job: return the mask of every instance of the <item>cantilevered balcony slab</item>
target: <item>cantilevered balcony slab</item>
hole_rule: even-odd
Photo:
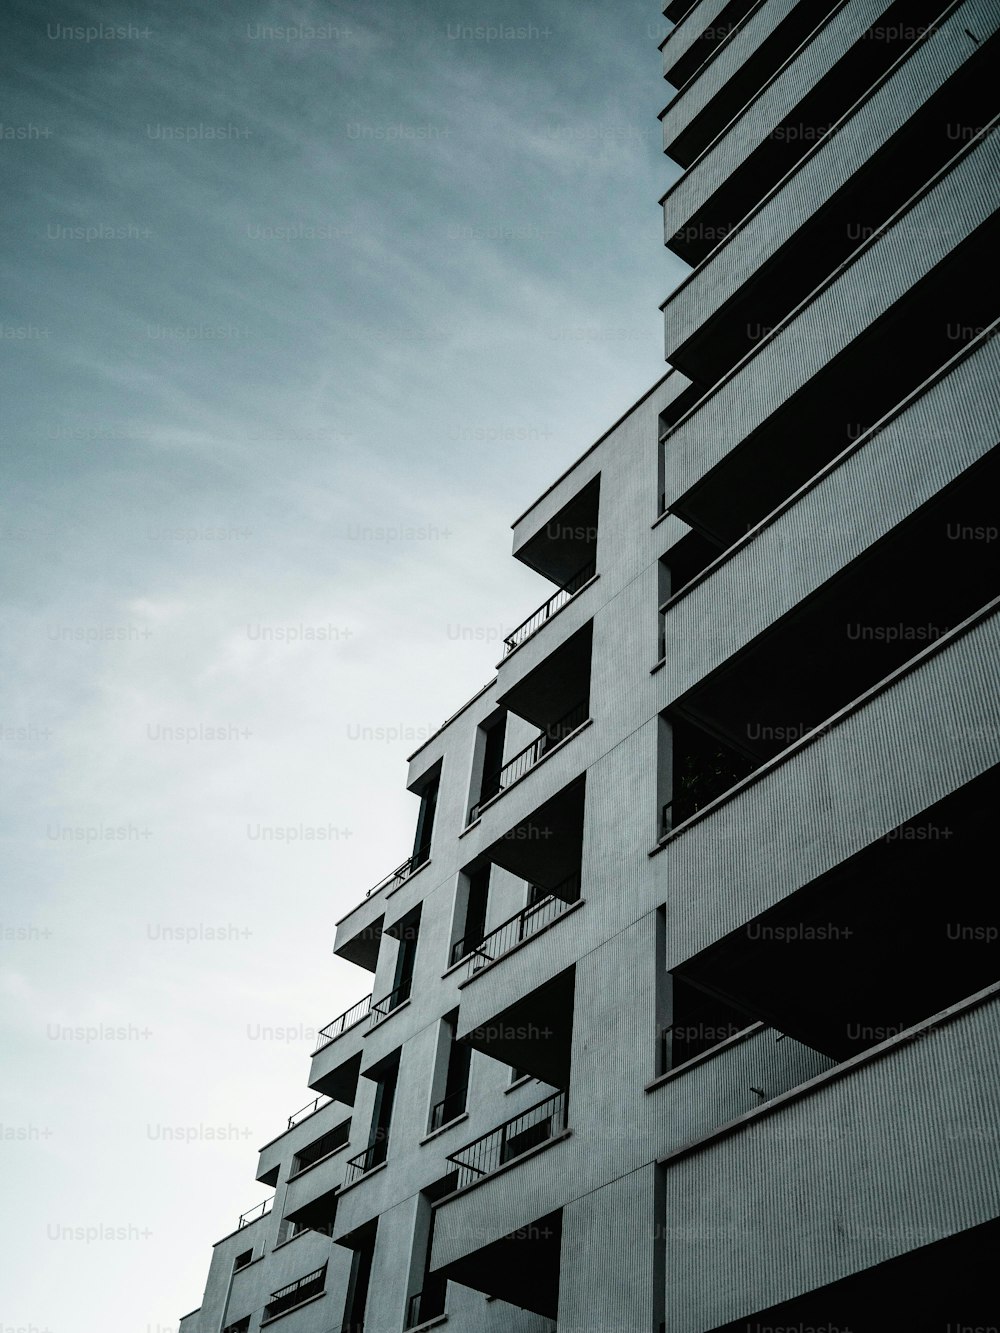
[[[326,1291],[344,1290],[336,1284],[346,1282],[349,1270],[349,1256],[346,1264],[339,1254],[331,1254],[331,1244],[328,1238],[317,1232],[307,1232],[270,1251],[264,1261],[236,1271],[232,1276],[232,1288],[226,1314],[227,1324],[263,1310],[276,1292],[281,1291],[328,1264]],[[308,1305],[303,1305],[300,1315],[291,1310],[274,1327],[294,1333],[305,1333],[316,1326],[316,1306],[331,1304],[328,1295]]]
[[[813,27],[833,8],[836,0],[767,0],[766,4],[757,1],[739,24],[737,39],[734,26],[662,114],[664,151],[682,165],[687,165],[717,136],[779,68]],[[677,56],[671,56],[669,40],[664,47],[665,76],[679,87],[669,74],[668,63],[677,64]],[[789,24],[789,17],[796,9],[800,11]],[[723,29],[729,27],[723,15]],[[687,70],[686,60],[679,67]]]
[[[681,18],[659,46],[663,56],[664,77],[678,88],[688,81],[704,66],[706,60],[715,59],[720,45],[748,12],[761,7],[761,0],[699,0]]]
[[[670,970],[1000,762],[1000,723],[995,663],[1000,652],[1000,610],[996,601],[941,638],[825,724],[794,743],[674,832],[658,854],[662,896],[671,925],[666,966]]]
[[[668,648],[664,668],[657,678],[658,704],[664,708],[806,598],[997,446],[1000,424],[1000,338],[985,338],[970,347],[879,426],[852,444],[807,486],[715,562],[665,606],[664,632]]]
[[[492,1169],[436,1203],[431,1270],[441,1271],[457,1281],[542,1314],[556,1315],[553,1299],[558,1290],[560,1210],[574,1189],[567,1153],[570,1135],[559,1112],[542,1126],[536,1145],[519,1150],[516,1141],[505,1161],[490,1163]],[[496,1263],[501,1253],[513,1261],[513,1265]],[[525,1125],[532,1119],[530,1114],[523,1117]]]
[[[944,283],[949,258],[972,260],[968,245],[988,248],[992,242],[991,222],[1000,204],[1000,145],[995,134],[973,142],[887,229],[854,254],[850,262],[773,331],[680,422],[664,441],[667,504],[688,522],[730,545],[734,513],[723,495],[744,486],[770,508],[775,469],[797,477],[817,449],[829,444],[817,426],[817,443],[801,437],[821,403],[827,418],[834,409],[828,401],[830,377],[842,372],[834,362],[857,343],[850,354],[860,355],[864,339],[891,314],[903,319],[904,299],[916,303],[928,287],[916,285],[932,276]],[[866,392],[877,395],[880,385],[876,381]],[[721,464],[727,464],[723,485]]]
[[[737,321],[742,328],[754,320],[746,314],[762,284],[782,284],[783,268],[766,269],[773,258],[848,183],[853,175],[891,139],[969,59],[975,49],[964,34],[967,28],[977,33],[984,44],[1000,25],[1000,14],[990,0],[966,0],[921,42],[866,99],[856,105],[833,134],[820,140],[773,192],[737,226],[673,292],[664,303],[666,358],[690,374],[714,378],[720,327],[724,335],[729,322]],[[730,314],[730,304],[738,296],[746,301]]]
[[[904,1032],[669,1157],[665,1161],[666,1275],[673,1333],[704,1333],[883,1262],[990,1221],[1000,1213],[1000,1162],[994,1149],[1000,1116],[1000,1001],[995,987],[984,999],[963,1002],[935,1021]]]
[[[303,1225],[319,1229],[331,1225],[335,1217],[337,1193],[344,1183],[347,1159],[350,1154],[350,1143],[346,1142],[325,1156],[287,1179],[283,1208],[284,1217]]]
[[[277,1182],[282,1165],[298,1152],[351,1117],[351,1107],[319,1096],[289,1116],[289,1122],[286,1128],[261,1148],[256,1179],[273,1187]]]
[[[673,236],[689,227],[724,184],[737,166],[743,163],[758,146],[774,133],[805,97],[891,5],[889,0],[851,0],[850,4],[841,5],[829,17],[808,47],[787,63],[701,155],[664,197],[666,239],[669,245]],[[691,262],[697,262],[712,246],[704,236],[672,246]],[[715,221],[726,230],[736,224],[741,217],[720,217]]]

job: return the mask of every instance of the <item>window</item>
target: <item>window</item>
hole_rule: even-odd
[[[470,1046],[456,1041],[454,1036],[457,1020],[457,1010],[443,1020],[445,1046],[442,1053],[444,1064],[444,1079],[441,1100],[437,1101],[432,1109],[429,1132],[433,1132],[460,1116],[466,1110],[472,1050]]]
[[[221,1333],[249,1333],[251,1317],[247,1316],[225,1327]]]
[[[235,1258],[233,1269],[234,1272],[250,1264],[253,1259],[253,1250],[251,1249],[242,1253]]]
[[[488,901],[490,878],[492,866],[489,862],[475,871],[470,871],[460,877],[456,906],[456,924],[460,924],[462,934],[452,945],[449,960],[450,966],[465,957],[479,946],[484,938]]]
[[[357,1241],[354,1245],[351,1268],[345,1302],[344,1318],[341,1327],[341,1333],[364,1333],[364,1324],[375,1244],[377,1223],[373,1223],[357,1236]]]
[[[414,841],[412,859],[412,870],[416,870],[429,859],[440,781],[441,767],[439,763],[431,776],[427,777],[416,791],[420,798],[420,804]]]

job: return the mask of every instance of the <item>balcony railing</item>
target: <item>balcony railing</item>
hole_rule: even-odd
[[[386,1017],[405,1002],[410,996],[412,983],[412,979],[408,978],[377,1002],[371,1004],[371,1019],[374,1024]]]
[[[262,1322],[273,1319],[319,1294],[324,1290],[327,1265],[324,1264],[321,1268],[272,1293],[270,1299],[265,1307]]]
[[[460,947],[464,948],[464,940],[457,941],[452,950],[454,962],[464,956],[468,964],[466,976],[471,977],[491,962],[501,957],[565,912],[579,898],[581,885],[580,873],[576,872],[560,883],[553,892],[524,908],[492,930],[479,942],[463,953],[457,953]]]
[[[357,1003],[319,1031],[319,1041],[316,1049],[320,1050],[355,1025],[363,1020],[370,1013],[372,997],[370,993]]]
[[[264,1201],[252,1209],[240,1215],[237,1230],[241,1229],[246,1226],[268,1215],[271,1210],[274,1200],[273,1195],[271,1198]]]
[[[445,1125],[463,1113],[466,1107],[468,1091],[467,1086],[463,1086],[447,1096],[433,1106],[429,1132],[433,1132]]]
[[[330,1103],[332,1099],[326,1096],[319,1096],[314,1101],[288,1117],[288,1123],[287,1128],[290,1129],[306,1119],[324,1106]]]
[[[594,577],[596,570],[596,559],[591,559],[568,580],[541,606],[509,635],[505,640],[505,655],[512,651],[541,628],[554,613],[559,610]]]
[[[444,1314],[445,1310],[445,1288],[443,1284],[439,1289],[431,1289],[414,1294],[408,1300],[404,1330],[415,1329],[420,1324]]]
[[[458,1167],[456,1187],[460,1189],[497,1171],[501,1166],[565,1131],[567,1120],[567,1100],[565,1092],[560,1091],[481,1137],[446,1159]]]
[[[420,848],[408,859],[383,879],[366,892],[365,899],[369,898],[383,891],[396,887],[401,884],[429,861],[430,846],[427,844]]]
[[[685,775],[675,785],[674,798],[661,807],[659,837],[664,837],[675,827],[718,798],[752,772],[757,765],[753,761],[745,760],[739,764],[731,762]]]
[[[382,1135],[360,1153],[346,1162],[345,1179],[345,1185],[351,1184],[376,1168],[386,1161],[388,1146],[388,1135]]]
[[[532,742],[502,766],[484,778],[479,799],[470,807],[469,818],[470,823],[477,819],[483,806],[529,771],[553,747],[566,739],[589,718],[589,700],[582,700],[560,718],[546,726]]]

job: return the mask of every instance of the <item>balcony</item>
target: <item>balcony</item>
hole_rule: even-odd
[[[565,1092],[558,1092],[474,1141],[446,1159],[457,1167],[457,1189],[461,1190],[495,1173],[503,1166],[542,1144],[555,1139],[567,1130],[567,1097]]]
[[[588,561],[528,618],[523,622],[504,640],[505,648],[505,656],[509,654],[543,627],[545,623],[593,580],[596,575],[596,560],[592,558]]]
[[[496,771],[483,779],[482,789],[479,799],[470,806],[469,823],[475,822],[484,807],[530,771],[544,757],[553,749],[567,739],[589,720],[589,702],[585,698],[556,720],[546,725],[533,741]]]
[[[458,940],[452,948],[452,964],[464,959],[467,964],[465,980],[470,979],[491,963],[498,960],[560,916],[580,898],[581,878],[578,872],[570,876],[539,900],[527,906],[487,934],[481,941],[467,948],[465,939]]]
[[[270,1299],[265,1307],[261,1322],[262,1326],[295,1308],[324,1294],[324,1290],[327,1267],[324,1263],[322,1267],[283,1287],[272,1293]]]
[[[388,1140],[387,1135],[382,1135],[360,1153],[346,1162],[344,1187],[350,1186],[385,1163],[387,1158]]]
[[[666,1156],[664,1214],[668,1221],[665,1284],[671,1295],[672,1333],[745,1329],[760,1311],[801,1299],[809,1303],[792,1321],[760,1319],[760,1327],[806,1327],[817,1323],[840,1328],[945,1328],[924,1315],[906,1282],[888,1281],[892,1318],[872,1319],[873,1311],[884,1309],[881,1299],[838,1302],[836,1281],[851,1281],[905,1255],[912,1255],[935,1314],[943,1291],[954,1329],[991,1322],[973,1315],[987,1306],[968,1297],[988,1276],[984,1269],[971,1287],[934,1261],[935,1250],[995,1219],[1000,1209],[1000,1181],[991,1154],[999,1111],[996,1077],[998,997],[994,986],[905,1031]]]
[[[366,1018],[371,1010],[372,995],[369,994],[319,1031],[320,1039],[315,1050],[319,1051]]]

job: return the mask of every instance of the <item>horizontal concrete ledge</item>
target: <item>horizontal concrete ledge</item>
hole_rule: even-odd
[[[386,1169],[388,1162],[385,1161],[363,1174],[356,1180],[345,1184],[337,1190],[337,1196],[338,1198],[370,1179],[380,1172]]]
[[[497,958],[492,960],[463,981],[459,983],[458,989],[462,989],[466,986],[509,958],[536,939],[542,936],[560,922],[584,905],[587,899],[581,898],[568,905],[565,910],[530,935],[521,940]]]
[[[644,1091],[649,1093],[689,1070],[711,1059],[722,1051],[745,1040],[752,1035],[765,1029],[767,1025],[758,1021],[752,1024],[675,1067],[658,1076],[646,1085]]]
[[[461,1123],[469,1119],[469,1112],[465,1111],[437,1129],[428,1134],[419,1141],[419,1146],[422,1146],[432,1141]]]
[[[468,1194],[471,1191],[495,1179],[509,1170],[520,1165],[571,1136],[572,1130],[568,1127],[555,1136],[501,1165],[497,1169],[482,1177],[434,1202],[433,1208],[438,1208]]]
[[[447,1312],[414,1326],[407,1333],[424,1333],[425,1330],[431,1329],[447,1322],[448,1319]]]
[[[269,1319],[262,1319],[260,1326],[261,1328],[269,1326],[283,1318],[298,1311],[307,1306],[325,1297],[327,1293],[325,1291],[319,1293],[280,1313]]]
[[[290,1184],[297,1181],[317,1167],[327,1162],[332,1158],[345,1151],[349,1144],[345,1142],[322,1157],[304,1167],[292,1175],[289,1175],[286,1183]]]
[[[527,779],[544,763],[553,755],[557,753],[584,730],[591,726],[593,721],[593,717],[589,717],[562,739],[545,752],[538,760],[517,779],[480,806],[480,815],[459,834],[460,839],[481,821],[483,812],[490,809],[508,793]]]
[[[898,1047],[925,1034],[937,1026],[946,1024],[956,1017],[1000,995],[1000,981],[975,993],[865,1051],[851,1057],[837,1065],[710,1131],[706,1134],[667,1153],[660,1161],[667,1163],[701,1150],[716,1141],[729,1136],[789,1103],[809,1095],[814,1090],[851,1073],[857,1068],[875,1061],[891,1053]]]
[[[992,600],[940,637],[927,645],[901,666],[765,763],[707,805],[693,814],[661,838],[657,846],[649,850],[647,855],[651,857],[660,853],[676,838],[791,759],[797,753],[818,740],[872,700],[921,667],[926,661],[949,647],[978,624],[986,620],[1000,608],[1000,596]]]
[[[533,1076],[529,1074],[525,1074],[512,1082],[504,1089],[504,1095],[507,1095],[519,1088],[523,1086],[531,1080]]]
[[[562,611],[574,603],[582,593],[599,580],[600,574],[596,573],[578,589],[558,608],[530,634],[513,647],[501,660],[496,667],[498,673],[505,663],[511,659],[521,647],[535,639],[544,628],[560,615]],[[559,589],[552,596],[558,595]]]

